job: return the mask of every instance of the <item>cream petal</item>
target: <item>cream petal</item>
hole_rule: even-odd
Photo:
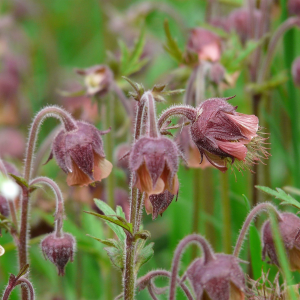
[[[86,186],[93,182],[85,173],[80,170],[76,164],[72,160],[72,172],[68,173],[67,178],[67,184],[70,186],[78,186],[76,185],[82,186]]]
[[[100,181],[105,178],[107,178],[110,174],[112,170],[113,166],[111,162],[110,162],[104,158],[100,159],[100,160],[98,165],[95,164],[94,169],[94,176],[96,181]],[[98,175],[99,177],[101,179],[98,179]]]

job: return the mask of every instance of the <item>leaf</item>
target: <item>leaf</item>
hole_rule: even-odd
[[[289,192],[296,195],[300,196],[300,189],[293,187],[289,186],[286,186],[282,188],[287,192]]]
[[[95,237],[88,234],[85,234],[88,236],[94,239],[107,246],[112,247],[119,249],[120,249],[118,242],[119,241],[114,240],[116,239],[111,239],[103,240]]]
[[[137,273],[141,266],[148,262],[152,257],[154,255],[154,251],[153,249],[154,243],[150,243],[145,247],[140,250],[138,248],[137,251],[135,265],[135,272]]]
[[[276,190],[274,190],[268,187],[260,186],[256,186],[256,188],[268,194],[273,196],[277,199],[281,200],[283,202],[280,204],[285,205],[292,205],[300,209],[300,204],[298,201],[288,194],[283,190],[279,188],[276,188]]]
[[[163,46],[166,51],[179,63],[182,63],[183,61],[183,54],[179,47],[178,46],[177,41],[172,37],[169,26],[168,20],[165,20],[164,24],[164,28],[167,39],[166,44]]]
[[[124,268],[124,255],[123,251],[114,247],[105,247],[104,249],[107,253],[113,265],[122,272]]]
[[[13,178],[14,178],[14,179],[19,186],[28,188],[29,186],[27,182],[23,177],[17,176],[11,173],[8,174]]]
[[[81,89],[81,90],[71,92],[71,91],[58,90],[56,91],[60,96],[65,97],[77,97],[84,96],[86,93],[85,89]]]

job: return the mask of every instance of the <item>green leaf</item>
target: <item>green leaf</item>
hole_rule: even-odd
[[[141,251],[137,250],[135,265],[135,272],[137,273],[141,266],[148,262],[152,257],[154,255],[154,251],[153,249],[154,243],[150,243],[145,247],[140,250]]]
[[[164,28],[167,39],[166,44],[163,46],[166,51],[179,63],[182,63],[183,61],[183,54],[179,47],[178,46],[177,41],[172,37],[169,26],[168,20],[165,20],[164,24]]]
[[[70,92],[71,91],[58,90],[56,91],[60,96],[65,97],[77,97],[84,96],[86,93],[85,89],[81,89],[81,90]]]
[[[120,249],[120,245],[117,243],[119,242],[114,239],[109,239],[103,240],[95,237],[88,234],[85,234],[88,236],[94,239],[107,246],[112,247],[119,249]]]
[[[9,174],[13,179],[14,177],[14,179],[18,185],[22,187],[23,186],[25,186],[27,189],[29,186],[27,182],[23,177],[17,176],[13,174],[9,173]]]
[[[300,209],[300,204],[298,201],[288,194],[283,190],[279,188],[276,188],[276,190],[274,190],[268,187],[260,186],[256,186],[256,188],[268,194],[273,196],[278,199],[282,201],[281,205],[292,205]]]
[[[113,265],[122,272],[124,268],[124,255],[123,251],[114,247],[105,247],[104,249],[107,253]]]

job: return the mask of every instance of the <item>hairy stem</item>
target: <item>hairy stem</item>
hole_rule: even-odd
[[[278,219],[278,220],[282,220],[280,213],[275,206],[270,203],[266,202],[264,203],[258,204],[257,206],[252,209],[246,218],[239,235],[233,254],[234,256],[238,257],[240,253],[246,234],[247,234],[252,221],[259,213],[263,211],[267,211],[270,215],[271,212],[275,213]]]
[[[190,120],[193,121],[195,121],[197,117],[197,113],[196,109],[190,106],[179,105],[177,106],[173,106],[170,108],[164,111],[159,118],[157,125],[159,129],[161,129],[164,123],[170,118],[176,116],[184,116]]]
[[[25,287],[28,289],[30,296],[29,300],[34,300],[35,298],[35,294],[33,286],[29,280],[23,276],[24,277],[22,277],[18,280],[17,284],[21,284],[26,286]]]
[[[40,184],[44,184],[50,187],[53,191],[55,195],[56,201],[55,223],[55,229],[56,237],[60,237],[62,236],[62,232],[64,213],[64,206],[63,197],[60,189],[56,183],[52,180],[50,178],[44,177],[37,177],[30,182],[30,185]]]
[[[143,97],[145,97],[147,100],[148,114],[148,121],[149,133],[150,137],[152,137],[157,138],[159,134],[158,133],[156,116],[155,101],[153,96],[151,92],[146,92]]]
[[[170,291],[169,300],[174,300],[176,295],[176,282],[180,261],[180,260],[184,250],[189,244],[194,243],[195,243],[202,248],[203,254],[204,264],[208,263],[210,261],[215,259],[214,254],[208,242],[201,235],[193,234],[186,237],[182,240],[180,242],[175,251],[173,258],[171,274],[170,289]]]
[[[230,208],[231,208],[230,204],[229,191],[228,174],[227,172],[225,173],[221,173],[221,183],[222,187],[221,189],[222,199],[221,204],[222,202],[223,223],[223,228],[222,232],[223,236],[223,248],[224,252],[228,254],[231,253],[231,213]]]

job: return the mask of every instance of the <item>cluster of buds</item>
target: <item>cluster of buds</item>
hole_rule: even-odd
[[[105,159],[105,155],[103,149],[103,144],[101,136],[109,132],[110,131],[100,131],[93,125],[80,121],[76,121],[77,129],[71,131],[61,130],[53,141],[52,150],[48,161],[54,156],[58,164],[63,171],[68,174],[67,178],[67,182],[69,186],[77,185],[82,186],[90,184],[96,181],[100,181],[104,178],[108,177],[112,169],[112,165],[109,161]]]

